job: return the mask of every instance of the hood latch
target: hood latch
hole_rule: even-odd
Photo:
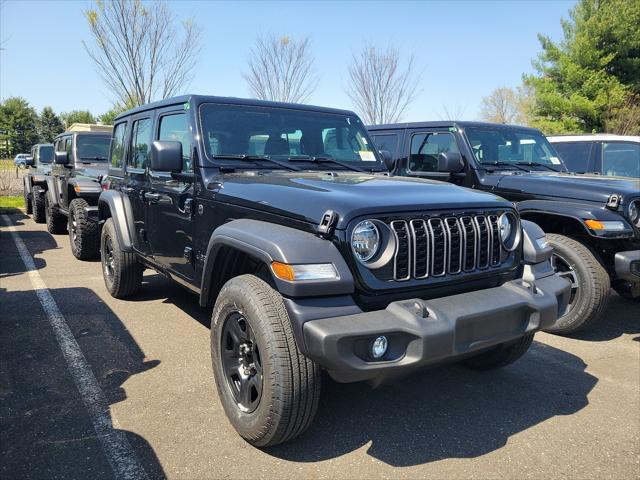
[[[322,219],[317,227],[317,231],[319,235],[325,238],[328,238],[332,236],[336,225],[338,220],[338,216],[335,212],[331,210],[327,210],[323,215]]]
[[[616,194],[613,194],[609,196],[609,197],[606,204],[606,208],[613,210],[617,210],[621,200],[620,196]]]

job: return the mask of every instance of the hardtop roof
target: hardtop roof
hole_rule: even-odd
[[[116,121],[126,117],[150,110],[158,109],[170,106],[189,103],[190,107],[197,107],[201,104],[206,103],[215,103],[235,105],[242,105],[292,109],[348,115],[356,115],[353,111],[310,105],[270,101],[264,100],[239,98],[189,94],[170,98],[146,104],[126,111],[118,115],[115,120]]]
[[[523,130],[538,131],[537,129],[520,125],[506,124],[501,124],[488,122],[470,121],[444,120],[440,120],[436,121],[412,122],[390,124],[372,125],[367,126],[367,129],[371,131],[382,130],[405,129],[410,128],[438,128],[459,127],[463,128],[468,127],[482,127],[493,128],[516,129]]]

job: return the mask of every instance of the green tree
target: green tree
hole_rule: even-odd
[[[543,50],[533,64],[538,74],[524,76],[525,84],[532,89],[534,101],[532,108],[533,119],[531,123],[547,133],[605,131],[621,123],[606,120],[611,117],[626,112],[625,107],[640,91],[640,4],[640,0],[581,0],[570,12],[570,19],[562,21],[564,39],[558,43],[543,35],[538,35]]]
[[[38,117],[34,108],[29,105],[28,101],[20,97],[9,97],[0,106],[0,149],[2,149],[1,156],[12,156],[19,153],[26,153],[30,151],[31,146],[37,142],[38,138],[37,127]]]
[[[94,124],[96,123],[96,119],[90,111],[86,110],[73,110],[73,111],[61,114],[60,116],[65,128],[69,128],[72,124],[77,123]]]
[[[109,110],[98,116],[98,121],[106,125],[113,125],[115,118],[121,113],[133,107],[134,106],[128,107],[120,105],[122,104],[117,103]]]
[[[43,108],[37,125],[39,140],[44,143],[51,143],[56,136],[64,131],[64,128],[59,116],[55,114],[52,108],[47,106]]]

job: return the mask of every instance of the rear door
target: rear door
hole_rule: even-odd
[[[190,280],[194,278],[193,243],[194,228],[192,219],[194,196],[193,183],[179,178],[174,178],[169,173],[156,172],[148,168],[148,190],[145,194],[148,221],[147,225],[150,230],[149,241],[156,261],[183,279]],[[183,161],[182,174],[193,174],[191,137],[192,139],[192,127],[189,112],[180,105],[158,111],[153,137],[158,140],[182,142]]]

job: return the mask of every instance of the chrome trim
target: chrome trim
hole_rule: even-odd
[[[431,272],[432,276],[437,277],[442,276],[446,274],[449,255],[448,248],[448,239],[446,235],[444,225],[442,219],[438,218],[430,218],[427,223],[428,225],[431,238],[431,244],[433,253],[431,257]],[[432,222],[439,222],[440,228],[442,229],[443,235],[442,237],[444,246],[442,254],[443,266],[442,272],[435,273],[435,258],[437,251],[435,245],[435,237],[433,229]]]
[[[404,220],[398,220],[390,222],[391,230],[395,237],[396,241],[395,254],[394,252],[393,276],[395,280],[400,281],[405,281],[411,279],[411,257],[412,259],[411,250],[411,242],[409,230],[407,224]],[[407,276],[405,277],[399,278],[397,273],[398,255],[398,250],[400,246],[400,241],[396,229],[395,224],[400,224],[404,230],[406,234],[407,240]]]
[[[465,252],[464,261],[466,265],[466,250],[467,230],[464,224],[465,219],[468,220],[472,230],[473,230],[473,247],[472,264],[470,268],[465,268],[464,264],[462,269],[466,272],[470,272],[476,269],[477,259],[478,243],[478,239],[479,235],[474,221],[472,217],[468,216],[460,217],[460,222],[463,227],[465,238]]]
[[[414,219],[409,221],[409,225],[411,230],[413,245],[413,277],[417,279],[423,279],[429,277],[429,260],[431,251],[430,246],[430,236],[427,227],[427,223],[422,219]],[[426,247],[425,262],[425,274],[421,276],[416,275],[417,267],[417,237],[414,225],[414,223],[421,223],[423,227],[425,234],[425,243]]]
[[[491,231],[490,225],[486,225],[488,224],[486,217],[483,215],[477,215],[473,217],[477,228],[478,249],[477,256],[477,269],[483,269],[488,268],[490,264],[491,248]],[[480,225],[481,220],[484,224],[487,231],[487,258],[485,263],[481,264],[480,258],[481,252],[480,250],[482,246],[482,233]]]

